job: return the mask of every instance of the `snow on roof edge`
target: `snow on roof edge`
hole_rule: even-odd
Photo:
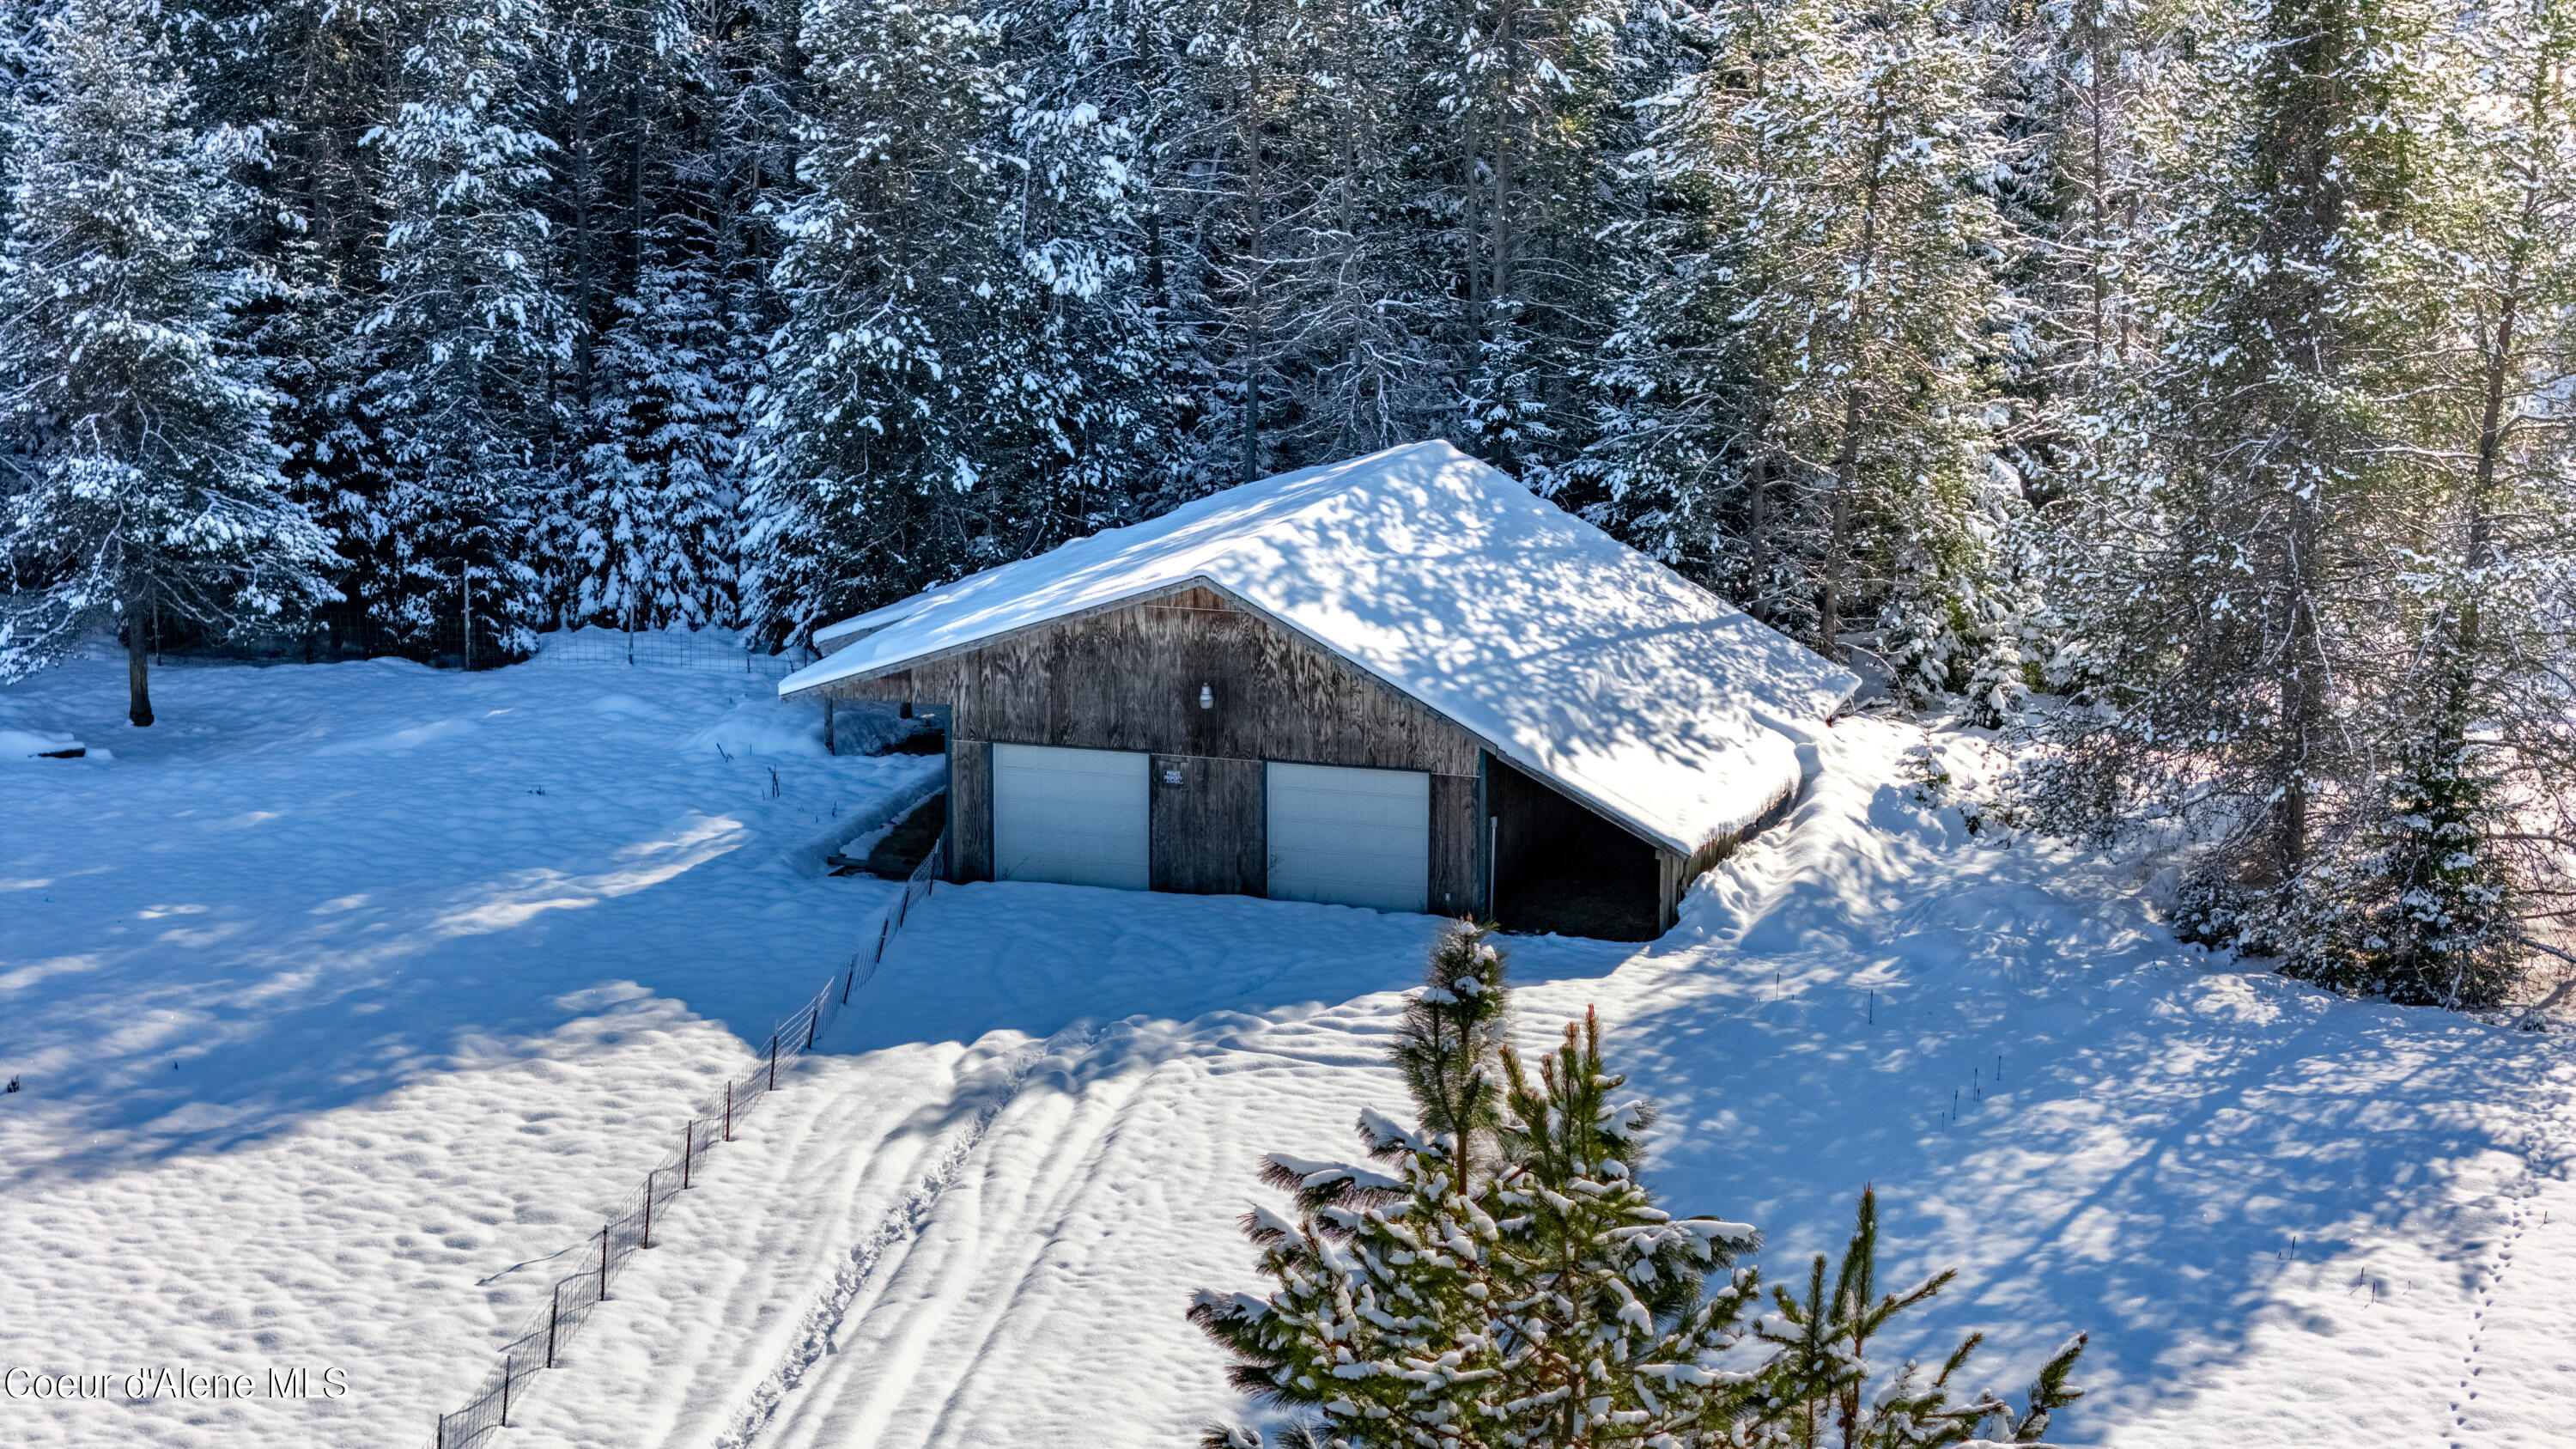
[[[1750,827],[1804,781],[1794,781],[1748,818],[1709,832],[1706,840],[1688,841],[1639,818],[1634,811],[1600,796],[1514,741],[1493,738],[1460,720],[1350,652],[1257,604],[1202,572],[1161,582],[1115,601],[1022,623],[1018,626],[869,667],[849,668],[801,685],[798,681],[829,666],[828,657],[779,681],[779,695],[783,701],[843,680],[893,674],[958,654],[972,652],[1020,634],[1055,627],[1093,613],[1112,611],[1191,587],[1206,587],[1267,623],[1297,637],[1457,729],[1492,754],[1582,804],[1642,840],[1687,857],[1716,840]],[[1764,726],[1790,745],[1795,741],[1765,719]]]
[[[1697,585],[1452,446],[1435,440],[1296,471],[1198,499],[1158,518],[1073,540],[1048,554],[985,571],[976,590],[964,579],[844,624],[886,622],[871,646],[844,649],[780,682],[781,696],[797,697],[845,679],[882,675],[1201,583],[1428,710],[1500,758],[1657,846],[1687,855],[1753,823],[1801,784],[1801,722],[1829,720],[1861,681]],[[1533,553],[1500,555],[1552,573],[1560,590],[1585,570],[1629,570],[1627,604],[1594,610],[1565,643],[1614,651],[1570,673],[1529,658],[1541,674],[1519,674],[1526,618],[1488,617],[1505,628],[1464,661],[1403,653],[1403,646],[1443,637],[1438,617],[1382,660],[1386,619],[1320,614],[1265,582],[1302,549],[1360,547],[1350,558],[1402,569],[1417,555],[1417,526]],[[1674,697],[1651,673],[1680,667],[1699,685]],[[1606,705],[1631,724],[1605,727],[1575,723]],[[1469,596],[1482,605],[1497,600],[1489,573]],[[1653,641],[1693,636],[1701,641],[1676,654]],[[1408,513],[1437,501],[1465,512]]]

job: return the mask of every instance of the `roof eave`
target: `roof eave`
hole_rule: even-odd
[[[791,701],[811,697],[834,685],[880,678],[1070,623],[1146,603],[1187,587],[1204,587],[1230,603],[1343,662],[1476,741],[1484,749],[1529,774],[1650,846],[1687,858],[1709,841],[1688,842],[1653,826],[1581,787],[1526,751],[1490,737],[1461,722],[1398,680],[1388,677],[1357,657],[1201,572],[1154,583],[1128,595],[838,674],[790,690],[794,679],[830,663],[828,658],[780,682],[780,698]]]

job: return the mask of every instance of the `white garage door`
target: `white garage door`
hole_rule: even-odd
[[[1140,753],[998,744],[993,745],[995,866],[996,878],[1143,890],[1149,886],[1148,755]]]
[[[1347,904],[1392,911],[1421,912],[1428,906],[1429,775],[1413,772],[1273,763],[1267,765],[1268,894],[1271,898]]]

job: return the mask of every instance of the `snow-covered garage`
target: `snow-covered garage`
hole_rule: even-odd
[[[940,722],[950,737],[946,878],[1042,880],[1133,889],[1242,894],[1489,917],[1511,928],[1637,939],[1667,928],[1684,885],[1798,788],[1801,759],[1779,724],[1813,725],[1849,696],[1854,677],[1445,443],[1424,443],[1260,481],[964,579],[816,631],[827,658],[781,682],[784,697],[890,701]]]

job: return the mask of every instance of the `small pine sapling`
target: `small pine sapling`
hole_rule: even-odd
[[[1423,990],[1408,1000],[1392,1057],[1421,1113],[1424,1132],[1457,1138],[1462,1159],[1475,1139],[1491,1134],[1500,1093],[1499,1081],[1491,1070],[1508,1028],[1508,987],[1503,956],[1487,939],[1493,927],[1463,921],[1444,933],[1432,952]]]
[[[1756,1334],[1777,1349],[1769,1368],[1771,1410],[1764,1418],[1783,1435],[1774,1442],[1802,1449],[1924,1449],[1972,1442],[2039,1443],[2053,1412],[2081,1395],[2068,1384],[2072,1368],[2087,1339],[2081,1334],[2066,1344],[2043,1366],[2021,1414],[1988,1393],[1953,1402],[1949,1385],[1982,1342],[1982,1334],[1969,1334],[1927,1383],[1911,1361],[1872,1391],[1868,1344],[1897,1314],[1931,1299],[1954,1279],[1956,1270],[1943,1270],[1901,1294],[1879,1295],[1876,1280],[1878,1221],[1874,1190],[1863,1190],[1853,1236],[1830,1276],[1826,1254],[1812,1259],[1804,1299],[1784,1287],[1773,1288],[1777,1312],[1762,1319]]]
[[[2053,1411],[2078,1396],[2067,1384],[2081,1337],[2048,1362],[2020,1415],[1990,1394],[1954,1401],[1948,1385],[1977,1343],[1973,1337],[1925,1384],[1910,1364],[1872,1391],[1867,1344],[1898,1313],[1934,1295],[1947,1272],[1903,1295],[1875,1296],[1876,1199],[1864,1193],[1858,1228],[1836,1271],[1819,1255],[1804,1296],[1779,1291],[1776,1312],[1762,1316],[1757,1273],[1733,1261],[1758,1240],[1752,1227],[1707,1217],[1676,1218],[1657,1205],[1639,1177],[1654,1112],[1604,1065],[1599,1018],[1589,1010],[1532,1069],[1502,1040],[1509,1007],[1501,954],[1471,922],[1444,934],[1390,1053],[1414,1100],[1419,1129],[1366,1110],[1358,1123],[1369,1166],[1268,1155],[1262,1180],[1294,1195],[1297,1217],[1258,1205],[1243,1219],[1271,1293],[1198,1293],[1189,1317],[1232,1354],[1234,1386],[1295,1415],[1277,1440],[1288,1449],[1599,1449],[1771,1448],[1936,1449],[1998,1425],[2007,1442],[2037,1443]],[[1261,1449],[1266,1439],[1248,1426],[1215,1426],[1204,1449]]]

